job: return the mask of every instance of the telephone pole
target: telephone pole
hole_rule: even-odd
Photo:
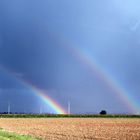
[[[71,112],[71,105],[69,100],[68,102],[68,114],[72,113]]]
[[[11,106],[10,107],[10,102],[8,102],[8,114],[10,114]]]
[[[42,114],[42,106],[40,106],[40,114]]]

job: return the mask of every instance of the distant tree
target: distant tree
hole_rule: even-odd
[[[106,115],[107,113],[107,111],[106,110],[102,110],[100,113],[100,115]]]

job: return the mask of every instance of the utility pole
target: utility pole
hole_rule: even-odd
[[[42,114],[42,106],[40,106],[40,112],[38,113]]]
[[[8,114],[10,114],[11,106],[10,107],[10,102],[8,102]]]
[[[68,114],[71,114],[71,105],[69,100],[68,103]]]

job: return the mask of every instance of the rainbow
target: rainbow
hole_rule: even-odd
[[[16,76],[16,74],[5,67],[4,68],[1,64],[0,67],[0,69],[4,72],[10,76],[11,76],[22,85],[29,89],[39,98],[47,105],[57,114],[67,114],[67,111],[63,108],[53,99],[47,95],[47,94],[36,87],[32,85],[32,84],[27,81],[26,81],[21,78]]]
[[[114,79],[109,72],[106,71],[97,60],[97,59],[90,55],[88,51],[83,50],[74,43],[70,42],[66,40],[65,45],[62,45],[63,47],[69,51],[69,53],[70,53],[83,64],[95,75],[96,74],[99,79],[110,89],[111,93],[116,95],[116,96],[132,113],[136,113],[140,111],[140,106],[138,102],[136,102],[136,100],[132,94],[122,87],[122,84],[119,84],[120,82]],[[48,96],[42,91],[37,88],[30,83],[26,81],[21,78],[17,77],[15,73],[8,70],[8,69],[2,66],[0,66],[1,69],[12,76],[16,79],[21,83],[33,91],[34,94],[40,98],[48,105],[58,114],[67,114],[67,111],[63,108],[54,100]],[[65,38],[61,39],[64,41]],[[60,35],[59,38],[61,41]]]
[[[57,102],[42,91],[37,88],[34,86],[30,84],[27,84],[28,83],[30,82],[26,82],[25,84],[25,80],[24,82],[24,85],[29,86],[30,85],[30,89],[32,89],[33,93],[34,93],[40,98],[49,106],[56,112],[54,113],[61,114],[67,114],[67,113],[64,108],[61,107]]]
[[[71,54],[83,64],[86,65],[91,72],[95,75],[96,74],[99,79],[109,88],[112,94],[115,94],[118,99],[134,114],[139,112],[140,110],[140,106],[136,101],[132,95],[133,94],[131,94],[123,88],[119,82],[118,82],[106,71],[105,70],[97,61],[97,59],[93,58],[93,55],[92,58],[90,54],[87,50],[83,50],[76,45],[70,41],[69,43],[68,41],[68,39],[63,47],[67,49]]]
[[[96,74],[99,79],[109,88],[112,94],[116,95],[117,98],[130,110],[131,110],[132,113],[136,114],[140,112],[140,105],[133,95],[122,86],[122,84],[113,77],[110,72],[107,72],[104,67],[100,64],[95,56],[91,56],[89,50],[88,52],[85,45],[84,49],[81,48],[81,47],[71,40],[67,39],[65,36],[60,33],[59,34],[55,32],[49,32],[52,37],[52,34],[54,38],[60,43],[62,43],[61,47],[65,48],[70,53],[80,62],[84,65],[94,74],[93,77]]]

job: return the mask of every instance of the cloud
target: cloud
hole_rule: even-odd
[[[14,73],[15,76],[21,78],[25,75],[22,73]]]
[[[1,89],[0,87],[0,94],[3,90],[2,87]]]
[[[8,93],[8,92],[12,93],[17,92],[27,92],[28,90],[27,89],[23,89],[13,88],[0,88],[0,93]]]
[[[0,38],[0,48],[3,48],[3,45],[2,47],[3,43],[1,35]]]
[[[139,28],[140,24],[140,18],[130,29],[131,31],[135,31]]]

